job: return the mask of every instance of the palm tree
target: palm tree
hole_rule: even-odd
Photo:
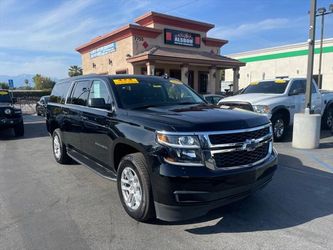
[[[71,77],[82,75],[83,72],[81,67],[80,67],[76,65],[72,65],[74,66],[70,66],[68,70],[68,75]]]

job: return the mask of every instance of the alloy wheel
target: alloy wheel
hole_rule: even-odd
[[[127,167],[122,171],[121,178],[121,188],[124,201],[127,207],[133,210],[137,210],[140,206],[142,201],[142,190],[141,185],[139,179],[137,175],[133,169],[129,167]]]

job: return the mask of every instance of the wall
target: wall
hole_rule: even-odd
[[[82,55],[82,61],[83,73],[86,74],[96,73],[99,74],[116,74],[116,71],[123,70],[127,69],[129,74],[133,74],[133,66],[126,61],[126,54],[133,55],[133,37],[129,37],[122,40],[116,42],[116,51],[102,56],[96,57],[91,59],[89,52]],[[97,68],[93,68],[93,64],[94,62]],[[111,66],[109,63],[109,58],[112,62]]]
[[[300,51],[304,54],[304,50],[307,50],[307,45],[303,43],[304,44],[298,44],[279,47],[275,48],[252,51],[231,55],[229,56],[238,59],[246,61],[246,66],[240,68],[240,88],[246,87],[250,82],[265,79],[271,79],[279,76],[298,77],[306,77],[307,71],[307,55],[288,57],[266,60],[258,60],[257,56],[264,56],[277,54],[281,57],[286,56],[291,54],[280,54],[280,53]],[[321,70],[323,77],[322,89],[333,90],[333,52],[323,53],[322,66],[322,70]],[[314,75],[318,75],[319,55],[317,52],[314,59]],[[333,39],[327,39],[324,43],[324,47],[332,48],[333,44]],[[226,70],[226,81],[232,81],[232,70]],[[316,42],[316,49],[320,45]]]

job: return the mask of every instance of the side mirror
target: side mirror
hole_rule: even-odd
[[[110,109],[110,107],[106,105],[104,98],[90,98],[88,101],[88,106],[90,107],[104,109]]]
[[[293,89],[293,90],[289,92],[289,96],[297,95],[301,93],[300,92],[299,89]]]
[[[12,100],[13,103],[17,103],[17,98],[15,97],[13,97]]]

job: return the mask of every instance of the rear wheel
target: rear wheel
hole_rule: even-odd
[[[281,113],[276,113],[278,114],[274,114],[271,119],[273,129],[273,133],[274,141],[280,142],[278,141],[280,141],[285,137],[288,126],[286,117]]]
[[[61,164],[65,164],[70,162],[70,159],[68,155],[67,154],[66,147],[63,143],[60,131],[59,129],[55,129],[53,133],[52,138],[53,154],[56,161]]]
[[[141,221],[147,221],[154,217],[154,211],[153,200],[151,190],[150,178],[147,169],[147,165],[146,161],[144,157],[141,153],[134,153],[123,157],[119,165],[118,170],[117,179],[118,193],[122,204],[127,214],[136,220]]]
[[[20,123],[14,127],[14,132],[16,137],[20,137],[24,135],[24,123],[22,122]]]

